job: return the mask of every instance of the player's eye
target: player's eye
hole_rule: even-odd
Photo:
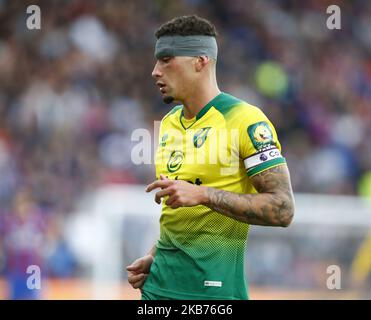
[[[168,63],[171,59],[171,57],[163,57],[162,59],[161,57],[161,62],[166,63]]]

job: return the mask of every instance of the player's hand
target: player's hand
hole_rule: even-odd
[[[147,255],[145,256],[140,258],[136,260],[130,265],[125,268],[128,272],[128,281],[132,286],[135,289],[141,288],[143,285],[149,273],[151,265],[153,262],[153,256],[151,255]]]
[[[207,197],[206,187],[194,185],[186,181],[180,180],[171,180],[160,174],[160,180],[157,180],[147,186],[146,193],[158,188],[162,189],[156,193],[155,198],[156,203],[160,204],[162,198],[168,196],[168,198],[165,203],[167,205],[174,209],[181,207],[189,207],[198,205],[206,203]]]

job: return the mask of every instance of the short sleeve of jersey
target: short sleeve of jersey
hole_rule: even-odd
[[[287,163],[281,152],[281,146],[279,142],[275,128],[263,112],[259,108],[252,106],[247,106],[240,109],[238,113],[239,141],[239,154],[244,163],[247,175],[251,177],[259,173],[276,166]]]

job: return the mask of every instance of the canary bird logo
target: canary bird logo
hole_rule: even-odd
[[[199,148],[205,143],[207,136],[208,133],[211,128],[212,127],[206,127],[201,129],[196,132],[193,138],[193,141],[194,147]]]

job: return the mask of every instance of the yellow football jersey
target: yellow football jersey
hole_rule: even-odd
[[[272,124],[260,109],[225,93],[221,93],[211,101],[192,119],[185,119],[183,115],[183,106],[176,106],[161,121],[159,136],[159,144],[156,155],[156,170],[157,180],[162,173],[170,179],[184,180],[197,185],[201,185],[238,193],[248,194],[256,193],[250,178],[260,172],[285,163],[285,159],[281,156],[281,147]],[[162,296],[184,299],[247,299],[247,285],[244,272],[244,257],[249,225],[218,213],[205,206],[184,207],[173,209],[165,204],[165,198],[162,205],[162,214],[160,220],[160,238],[157,244],[157,252],[148,277],[143,289]]]

